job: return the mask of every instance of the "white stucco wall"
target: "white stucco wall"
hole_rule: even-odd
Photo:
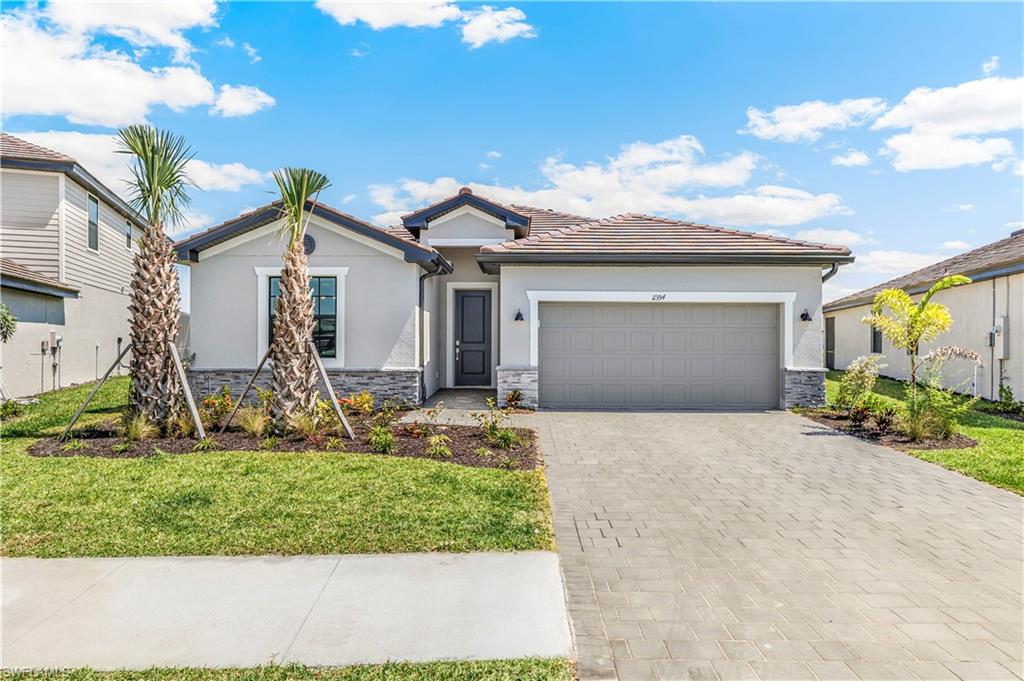
[[[417,339],[418,277],[424,271],[418,266],[404,261],[399,251],[354,234],[342,233],[315,216],[308,229],[318,245],[309,259],[309,267],[348,267],[344,283],[344,319],[339,318],[340,333],[344,335],[344,369],[412,368],[418,366]],[[279,237],[276,222],[271,229],[257,230],[258,238],[240,237],[235,244],[222,252],[211,255],[212,249],[202,252],[199,261],[191,264],[191,349],[196,355],[193,367],[197,369],[253,369],[265,350],[258,342],[258,308],[269,303],[258,295],[256,268],[280,267],[286,243]]]
[[[796,295],[792,307],[792,357],[790,367],[806,368],[821,367],[823,336],[821,317],[821,268],[816,266],[681,266],[673,267],[505,266],[501,268],[500,333],[501,351],[499,364],[504,367],[530,367],[530,303],[526,291],[569,291],[590,290],[597,291],[680,292],[737,292],[792,293]],[[813,321],[805,323],[798,318],[805,309],[812,315]],[[522,322],[512,321],[518,309],[527,319]]]
[[[77,299],[59,299],[3,289],[3,296],[15,307],[14,298],[23,298],[16,303],[22,305],[31,303],[28,298],[54,306],[64,305],[64,324],[19,321],[15,336],[0,349],[0,363],[4,388],[11,396],[22,397],[97,379],[115,361],[118,351],[117,338],[122,338],[123,345],[129,342],[127,295],[84,284]],[[63,338],[63,344],[59,356],[59,372],[52,371],[52,355],[41,356],[40,345],[42,340],[49,339],[51,330]],[[129,359],[127,355],[123,363],[127,367]]]
[[[989,399],[998,398],[999,374],[1019,398],[1024,397],[1024,273],[965,285],[941,292],[932,299],[947,306],[954,321],[950,331],[922,348],[921,355],[938,346],[953,345],[969,347],[981,354],[985,364],[978,374],[978,394]],[[835,317],[836,341],[836,369],[844,369],[856,358],[870,353],[870,328],[860,320],[869,313],[869,305],[830,312],[826,316]],[[988,346],[987,333],[991,330],[994,315],[1008,317],[1009,357],[1001,362],[995,359],[993,348]],[[943,373],[943,380],[947,386],[969,392],[974,378],[973,368],[967,363],[952,361],[947,363]],[[887,367],[881,371],[883,375],[903,380],[909,378],[909,360],[903,351],[894,351],[888,341],[883,339],[883,353]]]
[[[421,231],[420,242],[428,245],[439,240],[438,247],[443,247],[444,240],[455,239],[485,239],[491,242],[510,240],[514,238],[513,230],[505,228],[504,222],[470,207],[462,207],[429,223],[427,228]]]

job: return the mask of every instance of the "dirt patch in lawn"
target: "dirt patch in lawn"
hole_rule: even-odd
[[[541,463],[536,432],[530,429],[512,428],[518,441],[511,449],[501,449],[489,442],[479,426],[414,423],[395,423],[390,428],[395,440],[395,449],[389,454],[376,453],[365,441],[371,424],[368,417],[356,414],[348,417],[355,434],[355,441],[336,434],[306,438],[295,435],[281,435],[269,442],[264,438],[255,438],[232,426],[223,435],[214,430],[207,434],[217,445],[217,450],[236,451],[278,451],[282,452],[325,451],[400,457],[425,458],[478,468],[501,468],[519,470],[533,470]],[[137,442],[128,441],[119,434],[116,422],[112,421],[101,425],[74,431],[70,440],[60,444],[56,438],[46,438],[34,443],[28,450],[29,455],[41,457],[60,457],[83,456],[114,458],[141,458],[164,454],[192,453],[198,441],[191,438],[155,438]],[[429,436],[433,434],[448,436],[451,457],[428,454]]]
[[[826,409],[802,409],[797,412],[816,422],[855,437],[902,451],[917,450],[959,449],[975,447],[979,442],[960,433],[948,439],[938,439],[930,438],[913,441],[901,433],[891,430],[881,430],[871,423],[855,423],[845,413]]]

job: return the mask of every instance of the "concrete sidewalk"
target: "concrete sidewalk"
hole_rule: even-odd
[[[568,656],[572,649],[558,558],[554,553],[425,554],[273,557],[191,557],[36,559],[3,559],[3,668],[86,667],[101,669],[195,666],[222,667],[294,662],[309,665],[343,665],[393,660],[480,659]]]

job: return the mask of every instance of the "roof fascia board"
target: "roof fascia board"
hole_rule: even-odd
[[[484,272],[492,273],[502,265],[589,265],[702,264],[733,265],[819,265],[836,263],[841,264],[853,262],[855,257],[848,255],[827,255],[823,254],[776,256],[753,255],[749,256],[728,255],[716,256],[709,255],[627,254],[604,254],[600,255],[586,254],[525,254],[521,255],[480,253],[475,256]]]
[[[420,229],[427,228],[429,223],[434,217],[466,205],[504,221],[506,228],[526,230],[530,224],[528,217],[471,194],[460,194],[434,206],[425,208],[403,217],[402,222],[407,229]]]
[[[989,270],[985,270],[975,273],[965,273],[971,280],[972,284],[990,280],[1004,276],[1010,276],[1014,274],[1024,273],[1024,262],[1021,262]],[[838,305],[830,304],[823,305],[823,312],[833,312],[872,304],[873,298],[863,298]],[[937,280],[933,280],[926,284],[921,284],[902,289],[911,295],[925,293]]]

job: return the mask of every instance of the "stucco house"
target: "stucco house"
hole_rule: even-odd
[[[404,216],[399,227],[381,228],[321,204],[313,205],[307,240],[317,317],[316,342],[333,383],[342,392],[363,389],[417,403],[441,388],[488,387],[502,395],[519,388],[526,404],[555,408],[691,408],[762,409],[823,402],[822,280],[853,259],[848,249],[635,214],[597,220],[543,209],[497,203],[463,188],[458,194]],[[268,347],[282,253],[278,205],[270,204],[176,243],[180,260],[191,267],[191,382],[201,394],[225,383],[239,390]]]
[[[19,322],[14,338],[0,349],[0,376],[7,397],[26,396],[97,378],[112,364],[128,340],[128,306],[134,254],[144,225],[128,205],[71,157],[0,132],[0,299],[10,308]]]
[[[885,355],[883,375],[903,380],[908,379],[909,359],[903,351],[894,352],[888,341],[880,333],[861,321],[867,314],[876,294],[886,288],[902,288],[918,299],[933,284],[946,275],[961,274],[971,278],[973,283],[941,291],[934,299],[948,307],[954,322],[951,331],[921,349],[921,354],[938,345],[954,345],[972,348],[980,354],[984,363],[977,371],[961,362],[949,362],[944,369],[943,379],[946,386],[966,392],[973,392],[987,399],[998,399],[1000,385],[1008,385],[1018,398],[1024,397],[1024,230],[1018,230],[1006,238],[966,252],[870,288],[828,303],[824,308],[826,331],[826,363],[829,368],[844,369],[857,357],[873,353]]]

